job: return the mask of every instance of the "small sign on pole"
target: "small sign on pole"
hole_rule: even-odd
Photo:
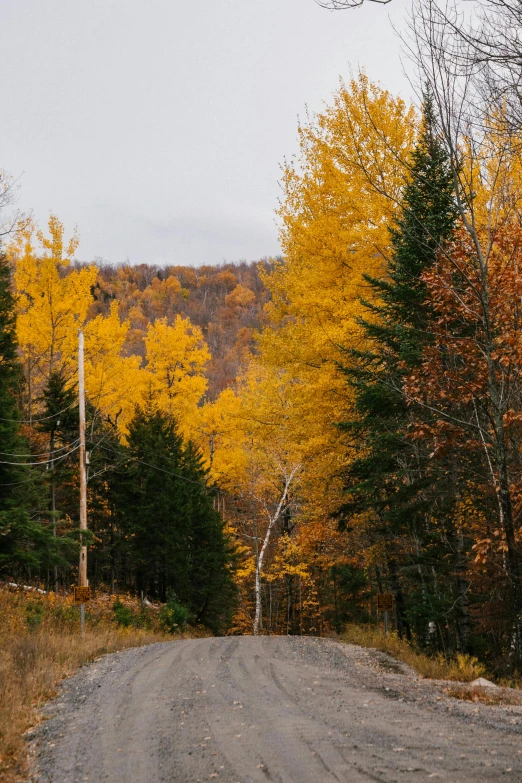
[[[89,586],[74,586],[74,604],[83,604],[91,600],[91,592]]]
[[[383,594],[377,594],[377,611],[392,611],[393,607],[393,594],[389,593]]]

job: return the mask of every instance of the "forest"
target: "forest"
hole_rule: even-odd
[[[193,619],[219,633],[324,634],[352,623],[379,623],[376,594],[393,594],[393,626],[398,635],[430,654],[471,654],[502,673],[520,670],[522,660],[521,483],[522,413],[522,162],[517,103],[510,100],[508,71],[454,71],[458,33],[424,10],[418,21],[416,56],[422,95],[414,106],[360,74],[341,84],[324,109],[298,126],[299,154],[283,167],[278,215],[282,257],[214,266],[97,265],[76,261],[79,238],[52,215],[46,228],[22,218],[4,235],[0,271],[0,433],[0,566],[2,578],[63,592],[76,582],[78,567],[78,329],[85,333],[88,436],[89,581],[93,588],[176,601]],[[459,92],[449,87],[449,73],[465,87]],[[3,176],[4,196],[8,201],[9,179]]]

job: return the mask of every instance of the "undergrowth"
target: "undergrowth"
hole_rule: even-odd
[[[479,677],[488,677],[485,665],[476,658],[468,655],[460,654],[450,658],[440,654],[436,656],[430,656],[423,652],[415,649],[409,642],[400,639],[394,631],[385,635],[381,629],[371,626],[349,625],[341,636],[342,640],[349,643],[378,649],[391,655],[409,666],[425,678],[469,682]]]
[[[79,607],[73,605],[71,597],[33,592],[14,592],[5,588],[0,588],[0,783],[13,783],[23,778],[26,761],[24,733],[40,720],[39,708],[56,692],[57,684],[84,664],[106,653],[174,638],[164,632],[157,606],[143,607],[138,600],[128,597],[120,597],[115,601],[114,596],[101,595],[87,605],[85,637],[81,638]]]

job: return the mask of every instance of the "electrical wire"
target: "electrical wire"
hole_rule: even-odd
[[[78,404],[75,400],[71,405],[52,415],[36,419],[30,419],[26,420],[20,419],[12,419],[0,417],[0,421],[22,424],[30,424],[37,423],[55,418]]]
[[[78,445],[66,454],[55,458],[56,459],[43,460],[39,462],[33,463],[10,463],[0,462],[0,464],[6,464],[19,466],[36,465],[48,465],[52,463],[56,463],[66,458],[79,449],[79,445]],[[22,484],[31,482],[35,480],[34,476],[30,477],[30,478],[16,482],[12,482],[0,483],[0,487],[14,486]]]
[[[180,479],[188,483],[191,483],[199,486],[201,482],[189,479],[179,474],[169,471],[158,466],[143,461],[131,455],[126,457],[138,463],[146,466],[175,477]],[[126,456],[120,453],[114,449],[108,447],[102,446],[98,446],[105,450],[116,454],[121,457]]]
[[[66,446],[60,447],[56,449],[46,451],[42,453],[36,454],[28,453],[30,454],[23,454],[0,452],[0,455],[4,456],[23,457],[37,457],[49,455],[64,451],[75,445],[79,443],[79,438]],[[52,457],[49,459],[52,460]]]
[[[20,462],[0,461],[0,465],[4,464],[14,466],[35,466],[39,465],[48,464],[51,462],[57,462],[67,457],[71,454],[75,452],[79,448],[79,444],[76,446],[67,453],[56,458],[52,460],[51,459],[34,462]]]

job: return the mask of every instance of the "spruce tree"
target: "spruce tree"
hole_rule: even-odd
[[[426,603],[426,589],[413,592],[409,602],[405,602],[401,570],[404,565],[402,553],[394,542],[404,536],[422,537],[422,554],[415,564],[408,562],[410,572],[420,573],[425,564],[439,563],[446,556],[441,550],[440,537],[426,528],[425,522],[431,500],[429,486],[433,478],[425,469],[425,457],[407,436],[411,413],[402,390],[404,378],[421,360],[423,349],[430,340],[430,324],[432,315],[422,274],[433,265],[452,235],[457,217],[452,174],[445,149],[437,133],[432,100],[427,94],[424,100],[421,134],[414,150],[398,216],[391,230],[391,253],[384,276],[378,279],[366,275],[366,281],[375,295],[372,303],[364,302],[369,315],[361,320],[369,346],[366,351],[350,351],[350,364],[345,369],[348,381],[355,393],[357,418],[341,425],[357,442],[361,456],[352,462],[346,476],[347,501],[340,510],[341,524],[345,526],[354,514],[371,510],[374,517],[372,535],[383,551],[387,567],[388,588],[395,592],[399,631],[409,634],[411,622],[419,627],[425,626],[427,615],[432,619],[446,606],[436,606],[438,596],[430,595],[426,612],[419,612],[412,595],[421,596],[420,603]]]
[[[112,480],[112,501],[124,540],[124,556],[133,573],[135,588],[164,601],[170,596],[189,609],[195,622],[203,623],[216,630],[225,624],[232,605],[233,589],[229,565],[231,555],[220,516],[213,508],[213,498],[206,485],[206,475],[199,454],[191,444],[185,445],[172,418],[157,410],[150,404],[147,409],[138,409],[130,426],[127,451],[128,459],[124,467],[114,472]]]
[[[48,498],[49,519],[55,546],[55,561],[53,565],[53,577],[52,581],[55,591],[58,586],[59,566],[69,566],[66,557],[75,554],[70,530],[64,529],[61,521],[67,516],[75,518],[78,503],[75,477],[78,467],[78,452],[67,455],[78,436],[78,416],[77,391],[69,385],[64,370],[52,370],[42,393],[43,406],[37,428],[48,436],[49,462],[44,478],[48,486]]]
[[[20,434],[21,419],[18,407],[17,398],[22,376],[17,356],[15,303],[11,287],[11,276],[8,261],[0,249],[0,471],[0,570],[14,578],[31,578],[38,575],[38,568],[52,556],[53,545],[48,532],[38,517],[29,514],[29,506],[34,497],[35,486],[38,482],[38,474],[24,463],[33,461],[29,456],[30,450],[27,442]]]
[[[23,478],[20,467],[8,463],[18,461],[14,455],[25,452],[19,433],[20,427],[20,418],[17,402],[17,387],[20,380],[20,370],[17,357],[17,347],[15,330],[16,324],[14,298],[11,290],[10,269],[6,258],[0,253],[0,440],[2,452],[0,467],[0,511],[10,507],[13,493],[12,487]]]

